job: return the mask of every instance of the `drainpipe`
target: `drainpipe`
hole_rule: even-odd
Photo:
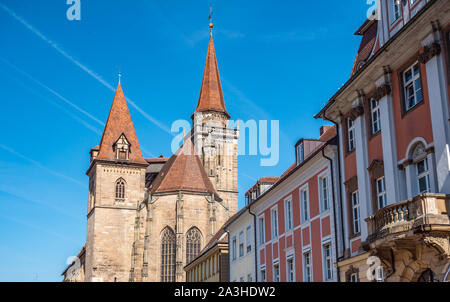
[[[338,165],[337,164],[338,174],[339,201],[340,205],[340,220],[342,236],[342,241],[343,253],[345,253],[346,247],[345,235],[344,231],[343,212],[342,202],[343,200],[341,184],[342,184],[341,161],[340,135],[340,133],[339,135],[340,129],[338,123],[326,117],[326,111],[325,111],[322,116],[324,120],[328,121],[334,124],[336,128],[337,137],[338,155],[337,153],[338,161],[337,159]],[[338,257],[338,261],[344,257]]]
[[[229,257],[228,262],[229,269],[228,270],[228,282],[232,282],[231,279],[231,265],[232,257],[230,257],[230,255],[232,252],[232,244],[229,244],[233,242],[231,242],[230,231],[226,228],[224,228],[224,230],[227,234],[228,238],[228,253]],[[219,263],[220,261],[220,255],[219,257]],[[219,274],[221,273],[220,271]],[[220,275],[219,278],[220,280]],[[220,266],[220,263],[219,264]]]
[[[335,240],[335,247],[336,259],[338,259],[338,235],[336,217],[336,207],[335,192],[334,173],[333,160],[329,157],[325,155],[325,148],[323,148],[322,151],[322,156],[330,162],[331,176],[332,191],[333,205],[333,218],[334,222]],[[336,266],[337,274],[337,282],[340,282],[340,270],[338,266]]]
[[[258,282],[258,277],[257,252],[257,242],[256,238],[257,236],[256,231],[257,219],[255,214],[251,212],[251,210],[250,205],[248,208],[249,214],[253,216],[254,224],[254,248],[255,266],[255,282]]]

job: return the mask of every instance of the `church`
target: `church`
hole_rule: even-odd
[[[212,23],[210,36],[204,73],[197,107],[191,117],[193,125],[191,132],[186,134],[180,148],[169,158],[143,159],[137,136],[122,88],[119,82],[100,144],[90,151],[90,166],[86,173],[89,178],[89,189],[86,244],[72,263],[63,273],[64,281],[77,282],[185,282],[184,266],[196,257],[206,244],[228,219],[238,210],[238,147],[239,129],[231,126],[229,114],[226,109],[219,73],[212,32]]]

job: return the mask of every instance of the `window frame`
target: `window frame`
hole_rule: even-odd
[[[303,282],[313,282],[313,272],[312,255],[311,250],[307,250],[303,252]],[[305,257],[308,256],[308,258]]]
[[[279,235],[279,229],[278,214],[278,210],[277,206],[276,206],[271,209],[271,234],[272,239],[276,239]],[[274,223],[274,219],[275,217],[275,221]]]
[[[385,180],[385,176],[383,176],[375,180],[376,189],[377,205],[377,206],[379,210],[380,210],[387,206],[386,184]],[[380,182],[382,185],[383,191],[380,191]],[[380,200],[381,197],[384,200]]]
[[[291,196],[290,196],[284,200],[285,218],[285,231],[288,231],[293,230],[294,226],[293,217],[293,201]],[[287,206],[287,205],[289,205],[289,210]]]
[[[305,185],[305,186],[301,188],[299,192],[300,192],[299,197],[301,213],[301,223],[305,223],[309,221],[310,219],[310,213],[309,194],[309,189],[308,185]],[[306,198],[304,198],[304,193],[306,193]],[[305,206],[306,204],[306,208]]]
[[[259,244],[260,246],[265,244],[266,240],[265,235],[265,217],[264,215],[260,215],[258,220],[259,226]]]
[[[431,175],[430,167],[427,156],[424,158],[414,163],[415,168],[416,178],[417,192],[420,194],[429,193],[431,192],[430,173]],[[421,191],[420,184],[421,179],[425,179],[426,190]],[[424,171],[422,172],[419,171],[419,164],[423,162],[424,164]]]
[[[241,258],[245,256],[244,245],[245,245],[244,240],[244,232],[242,229],[239,233],[239,258]]]
[[[353,152],[356,148],[356,139],[355,135],[356,133],[356,129],[355,120],[349,117],[346,121],[347,125],[347,152],[349,153]]]
[[[318,176],[319,192],[319,196],[321,212],[324,212],[330,210],[331,206],[330,201],[330,190],[328,173],[324,171],[324,173]],[[324,180],[326,185],[325,188],[325,193],[324,190],[323,182]]]
[[[381,114],[380,101],[372,98],[369,103],[370,103],[371,121],[371,132],[372,136],[380,132],[381,132]],[[375,130],[375,124],[377,128]]]
[[[422,80],[421,67],[419,62],[415,60],[415,62],[401,72],[402,87],[403,97],[403,105],[405,114],[412,110],[424,101],[424,93]],[[408,87],[412,86],[414,95],[414,104],[410,106],[409,105]],[[406,73],[411,71],[411,79],[407,81],[406,78]],[[417,97],[417,93],[420,89],[421,99],[419,101]],[[417,81],[421,85],[419,90],[416,86]],[[416,65],[418,72],[416,75],[414,72]]]
[[[273,263],[273,282],[280,282],[280,265],[279,261],[277,261]],[[277,270],[275,269],[276,267],[277,269]],[[277,271],[277,275],[276,273]]]
[[[359,190],[356,190],[350,194],[352,209],[352,225],[353,235],[359,234],[361,231],[361,222],[360,207]],[[355,217],[355,209],[357,212],[357,217]],[[355,201],[354,196],[356,196],[356,200],[357,202],[355,205]],[[357,223],[357,224],[354,223],[358,222]]]
[[[322,245],[323,265],[324,280],[327,281],[332,281],[334,277],[333,274],[333,255],[332,244],[331,242],[327,242]],[[326,249],[328,249],[329,254],[327,257],[326,253]],[[328,273],[330,273],[330,276],[328,276]]]
[[[287,255],[286,260],[286,282],[296,282],[295,262],[295,256],[292,252],[292,254]],[[290,272],[289,262],[292,261],[292,266],[291,275]]]
[[[236,236],[237,235],[233,236],[232,241],[232,261],[236,261],[237,257],[237,240]]]
[[[251,234],[252,229],[251,225],[248,225],[246,229],[246,250],[247,256],[252,250],[252,232]]]

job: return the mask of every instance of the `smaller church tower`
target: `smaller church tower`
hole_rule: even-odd
[[[211,22],[210,27],[211,32],[209,42],[205,67],[200,94],[197,107],[192,117],[193,121],[193,135],[196,154],[199,155],[209,178],[228,209],[231,215],[237,211],[238,203],[238,147],[239,129],[235,129],[233,125],[230,125],[230,116],[226,109],[219,72],[214,44],[212,32],[213,26]]]
[[[89,193],[85,274],[86,281],[120,282],[129,280],[134,232],[136,213],[138,204],[144,199],[145,191],[145,175],[148,164],[143,158],[125,97],[120,82],[117,89],[100,144],[91,150],[91,161],[90,166],[86,174],[89,176]]]

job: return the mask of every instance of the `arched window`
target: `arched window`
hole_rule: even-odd
[[[124,179],[122,178],[121,178],[116,181],[115,192],[115,196],[117,201],[123,201],[125,198],[125,188],[126,184]]]
[[[431,191],[430,178],[430,165],[425,147],[422,143],[418,143],[413,149],[411,153],[411,159],[415,167],[416,181],[417,191],[419,194],[423,193],[427,193]]]
[[[161,245],[161,282],[175,282],[176,253],[176,240],[175,233],[168,227],[162,232]]]
[[[188,264],[198,256],[200,252],[201,244],[201,234],[199,230],[195,227],[193,227],[187,232],[186,239],[186,264]]]

